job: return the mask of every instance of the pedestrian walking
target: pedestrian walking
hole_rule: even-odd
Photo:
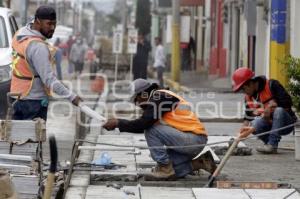
[[[54,58],[55,56],[55,60],[56,74],[58,79],[61,80],[62,80],[62,70],[61,65],[63,57],[63,49],[59,46],[61,45],[60,40],[61,39],[57,38],[54,44],[55,50],[56,50],[55,54]]]
[[[165,68],[166,62],[166,58],[164,50],[164,48],[161,42],[161,38],[160,37],[156,37],[155,40],[156,50],[155,48],[154,64],[153,66],[157,73],[157,78],[159,82],[159,86],[162,88],[164,87],[163,74]]]
[[[268,79],[264,76],[255,76],[254,72],[244,66],[235,71],[232,77],[234,84],[233,90],[236,92],[242,90],[245,94],[245,113],[244,124],[240,131],[240,137],[246,137],[251,134],[259,134],[267,131],[274,130],[270,134],[259,136],[260,140],[265,144],[261,147],[257,148],[257,151],[266,154],[273,154],[277,153],[278,145],[281,139],[281,136],[290,134],[294,128],[293,126],[282,130],[275,130],[297,122],[297,118],[295,114],[292,110],[292,99],[288,93],[280,83],[279,81],[272,79]]]
[[[74,36],[69,36],[69,38],[67,42],[67,49],[68,65],[68,72],[71,77],[74,71],[74,65],[70,59],[70,55],[71,49],[76,40],[76,37]]]
[[[90,78],[91,78],[92,80],[95,75],[97,71],[97,66],[95,62],[96,62],[96,53],[93,47],[92,48],[92,44],[90,44],[86,52],[85,58],[87,62],[87,64],[89,67]]]
[[[22,95],[18,101],[14,97],[11,101],[15,101],[13,108],[13,114],[12,118],[16,120],[30,120],[38,117],[47,120],[47,115],[48,101],[52,91],[61,96],[70,100],[73,104],[77,106],[81,99],[64,86],[57,78],[51,65],[54,57],[53,47],[47,43],[46,40],[51,38],[54,32],[56,25],[56,13],[53,7],[47,6],[40,6],[36,11],[34,21],[21,28],[14,36],[12,44],[13,52],[13,66],[10,92],[15,93],[19,93]]]
[[[73,64],[74,64],[75,68],[75,76],[77,77],[82,73],[84,64],[85,54],[86,49],[81,38],[77,38],[75,43],[72,46],[70,53],[70,59]]]
[[[196,47],[194,39],[191,36],[189,42],[190,43],[183,43],[185,44],[181,45],[182,49],[181,52],[182,60],[181,58],[182,71],[190,71],[192,68],[192,51],[195,56],[196,51]]]
[[[181,178],[193,173],[196,170],[203,169],[212,174],[216,167],[210,151],[204,154],[198,158],[193,160],[203,149],[203,146],[182,148],[180,147],[191,145],[199,145],[207,143],[207,133],[204,126],[200,121],[195,113],[191,111],[190,104],[183,98],[168,90],[160,89],[156,83],[151,84],[148,80],[138,79],[133,82],[134,94],[132,98],[136,105],[142,108],[143,112],[142,116],[136,120],[114,119],[116,118],[109,119],[103,127],[108,130],[112,130],[118,127],[121,132],[141,133],[145,133],[146,142],[149,147],[162,147],[160,148],[150,148],[151,158],[158,163],[150,175],[153,179],[160,180],[164,180],[172,178]],[[164,146],[176,146],[179,148],[169,149],[165,149]]]
[[[148,60],[149,52],[151,51],[151,47],[150,43],[146,40],[145,39],[143,35],[139,35],[138,38],[137,52],[134,57],[133,62],[133,76],[134,80],[139,78],[146,79],[147,79],[147,72]]]

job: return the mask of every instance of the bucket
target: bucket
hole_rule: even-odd
[[[295,127],[295,158],[296,160],[300,161],[300,126],[298,123]]]

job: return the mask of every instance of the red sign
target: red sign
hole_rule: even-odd
[[[181,6],[203,6],[204,4],[204,0],[181,0]]]

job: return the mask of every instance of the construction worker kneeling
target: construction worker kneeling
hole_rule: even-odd
[[[203,124],[200,122],[195,113],[192,112],[189,103],[183,98],[168,90],[159,90],[157,84],[152,84],[146,80],[142,79],[137,79],[132,84],[134,92],[133,100],[136,105],[142,108],[143,113],[140,118],[131,121],[123,119],[109,119],[103,127],[108,130],[113,130],[118,127],[121,132],[141,133],[145,133],[145,137],[153,160],[157,162],[156,167],[152,169],[150,176],[156,180],[162,180],[185,177],[186,175],[193,174],[193,171],[203,169],[211,173],[217,168],[210,152],[203,154],[198,158],[193,160],[204,148],[202,145],[207,143],[207,133]],[[175,146],[170,149],[164,148],[164,146]],[[200,146],[186,147],[191,145],[198,145]]]
[[[254,72],[245,67],[243,67],[236,70],[233,75],[232,78],[234,85],[233,89],[235,92],[242,90],[245,94],[245,113],[244,124],[240,131],[240,137],[248,137],[251,133],[260,135],[259,134],[272,130],[271,134],[262,135],[258,137],[263,141],[264,145],[261,147],[257,148],[258,153],[271,154],[277,153],[278,145],[281,139],[281,136],[290,134],[294,128],[292,124],[296,122],[297,118],[295,114],[292,110],[292,100],[289,94],[279,82],[279,81],[272,79],[268,80],[265,76],[255,76]],[[276,130],[288,126],[288,128]]]

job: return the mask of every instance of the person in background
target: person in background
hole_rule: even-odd
[[[73,36],[70,35],[68,40],[67,43],[68,48],[67,49],[68,66],[68,71],[69,75],[72,75],[74,71],[74,65],[70,59],[70,55],[71,49],[76,40],[76,38],[77,37]]]
[[[91,75],[90,74],[91,79],[92,79],[97,71],[97,68],[95,64],[96,58],[96,53],[93,47],[92,48],[92,44],[90,44],[87,50],[85,58],[87,61],[87,63],[89,67],[89,71]]]
[[[156,49],[155,50],[154,60],[154,64],[153,66],[157,73],[157,77],[159,82],[159,85],[162,89],[164,86],[163,78],[163,74],[165,67],[166,59],[163,45],[162,44],[161,39],[160,37],[156,37],[155,40]]]
[[[185,71],[190,71],[192,68],[192,51],[195,56],[196,51],[196,47],[194,39],[191,36],[189,41],[190,42],[182,45],[181,44],[182,49],[181,53],[182,59],[182,70]]]
[[[244,66],[235,71],[232,77],[234,84],[233,90],[236,92],[242,90],[245,95],[245,103],[246,107],[243,127],[240,130],[240,137],[243,138],[248,136],[251,134],[260,134],[272,130],[274,131],[269,134],[259,136],[259,139],[263,140],[264,146],[256,148],[258,152],[266,154],[273,154],[277,153],[278,145],[281,139],[281,136],[290,134],[293,130],[294,126],[281,130],[275,130],[292,124],[296,122],[297,118],[292,109],[292,105],[293,105],[291,97],[279,81],[272,79],[268,79],[264,76],[255,76],[254,72]]]
[[[134,57],[133,62],[133,76],[134,80],[139,78],[146,79],[147,79],[147,73],[148,59],[149,53],[151,50],[151,45],[146,39],[145,41],[144,35],[140,34],[139,33],[138,39],[137,52]]]
[[[70,53],[70,59],[73,64],[74,64],[75,68],[75,76],[77,77],[82,73],[84,64],[85,54],[85,49],[81,38],[78,38],[74,44],[72,46]]]
[[[61,65],[63,57],[63,51],[60,47],[61,43],[59,38],[57,38],[54,44],[54,46],[56,49],[55,56],[54,54],[55,59],[55,63],[56,69],[57,78],[60,80],[62,80],[62,70]]]

